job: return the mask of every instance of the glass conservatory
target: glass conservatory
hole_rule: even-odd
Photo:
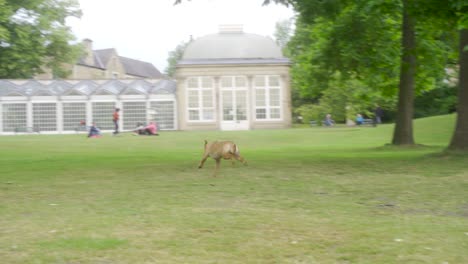
[[[24,133],[42,133],[46,134],[69,133],[75,133],[85,130],[85,127],[93,122],[104,132],[113,130],[112,114],[115,108],[121,108],[120,128],[124,131],[134,130],[137,123],[147,123],[152,120],[156,121],[160,130],[177,130],[176,83],[170,80],[162,80],[142,79],[140,80],[56,80],[52,81],[28,80],[0,80],[0,134],[4,135]]]

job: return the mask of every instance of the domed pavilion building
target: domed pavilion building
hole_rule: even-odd
[[[290,61],[282,55],[281,50],[271,38],[254,34],[244,33],[241,26],[236,25],[220,26],[220,33],[204,36],[196,39],[189,43],[176,69],[178,113],[179,130],[239,130],[281,128],[291,127],[291,107],[290,78],[289,73]]]

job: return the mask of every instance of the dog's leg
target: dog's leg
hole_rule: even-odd
[[[198,167],[200,170],[202,168],[209,155],[207,155],[205,154],[200,162],[199,166]]]
[[[218,173],[220,166],[221,159],[216,159],[215,162],[216,160],[216,165],[215,170],[213,176],[216,177]]]
[[[234,155],[234,158],[245,165],[247,165],[247,162],[242,156],[238,155]]]

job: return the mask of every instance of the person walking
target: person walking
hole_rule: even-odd
[[[113,133],[115,135],[117,135],[119,132],[119,122],[120,116],[119,114],[120,110],[119,108],[115,108],[115,110],[113,114],[113,120],[115,128],[115,129]]]
[[[378,105],[377,104],[375,111],[374,109],[375,119],[374,124],[381,124],[382,122],[383,113],[383,109]]]

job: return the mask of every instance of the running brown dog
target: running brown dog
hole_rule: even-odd
[[[248,165],[244,158],[240,156],[239,149],[235,143],[231,141],[214,141],[209,143],[205,139],[204,154],[202,160],[201,160],[198,168],[202,168],[204,164],[208,157],[213,158],[216,162],[216,167],[214,173],[215,178],[220,166],[221,159],[231,160],[233,165],[235,159],[241,162],[245,165]]]

